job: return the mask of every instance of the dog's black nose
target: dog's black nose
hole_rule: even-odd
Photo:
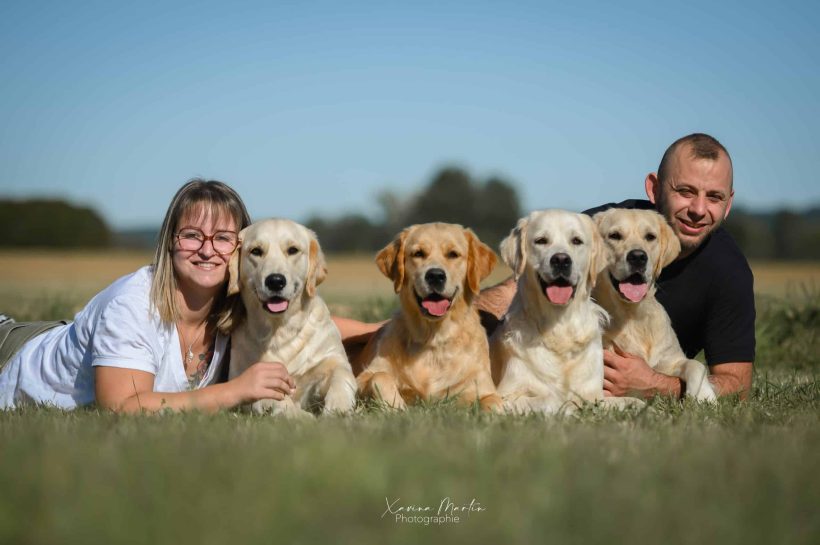
[[[287,281],[284,275],[280,274],[270,274],[265,279],[265,286],[270,290],[276,292],[280,291],[287,285]]]
[[[562,273],[567,274],[571,272],[572,263],[572,259],[568,254],[564,253],[558,253],[553,255],[550,259],[550,264],[553,270],[557,273]]]
[[[446,279],[446,272],[439,268],[430,268],[425,274],[425,280],[429,286],[435,290],[440,291],[445,287]]]
[[[646,252],[642,250],[632,250],[628,252],[626,259],[631,266],[634,270],[641,271],[645,270],[648,259]]]

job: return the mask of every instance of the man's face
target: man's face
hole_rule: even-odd
[[[652,173],[647,177],[646,188],[649,198],[671,226],[681,243],[682,251],[679,257],[684,257],[692,253],[722,222],[729,214],[733,197],[732,184],[732,165],[727,155],[721,152],[716,160],[692,157],[690,146],[684,145],[677,149],[670,163],[669,174],[666,180],[661,183]]]

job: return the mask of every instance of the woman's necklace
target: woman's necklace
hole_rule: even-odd
[[[194,359],[194,354],[192,349],[194,345],[200,338],[204,332],[206,328],[205,327],[207,320],[202,322],[202,323],[197,329],[201,329],[192,342],[189,344],[184,356],[184,365],[187,373],[188,367]],[[177,327],[181,337],[182,337],[183,345],[185,345],[186,341],[181,329],[180,330],[179,325]],[[203,359],[202,354],[200,354],[200,359]]]

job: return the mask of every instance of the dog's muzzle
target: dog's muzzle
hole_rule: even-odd
[[[638,273],[638,272],[643,273],[646,269],[648,258],[646,252],[642,250],[632,250],[627,253],[626,260],[631,271]]]
[[[265,287],[268,291],[274,293],[273,295],[262,302],[263,309],[272,314],[280,314],[286,311],[289,306],[289,301],[285,298],[275,294],[281,292],[287,285],[287,280],[285,276],[281,274],[276,273],[266,276],[264,281]]]
[[[539,274],[538,278],[542,291],[550,303],[557,305],[564,305],[568,304],[575,294],[575,286],[570,280],[573,262],[570,256],[565,253],[556,253],[551,257],[549,261],[551,273],[551,277],[548,281]]]
[[[611,283],[615,289],[624,300],[633,303],[638,303],[645,297],[648,291],[649,284],[643,272],[636,272],[621,280],[616,279],[611,272],[609,274]]]
[[[425,272],[425,282],[431,289],[433,292],[440,293],[445,289],[447,278],[446,273],[443,269],[437,268],[432,268]]]

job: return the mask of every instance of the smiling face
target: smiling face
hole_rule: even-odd
[[[173,269],[177,279],[178,289],[184,292],[195,290],[215,292],[222,288],[227,277],[229,256],[218,254],[214,249],[212,241],[206,240],[198,250],[185,250],[180,247],[180,241],[175,237],[171,248]],[[236,223],[227,213],[217,214],[213,213],[203,206],[194,208],[182,216],[176,231],[178,233],[188,228],[198,229],[206,236],[210,236],[217,232],[236,233]]]
[[[433,321],[444,317],[457,302],[465,298],[469,301],[480,289],[479,282],[490,273],[496,261],[495,255],[487,246],[480,242],[472,232],[458,225],[438,223],[410,226],[378,254],[376,261],[382,273],[394,281],[395,290],[401,294],[404,307],[415,308],[424,317]]]
[[[448,311],[454,299],[463,293],[462,283],[466,277],[468,244],[462,232],[457,229],[445,229],[440,232],[432,226],[426,225],[414,230],[405,240],[405,270],[412,287],[416,301],[425,315],[431,318],[440,318]]]
[[[674,233],[662,216],[651,210],[611,209],[596,215],[595,219],[609,255],[608,277],[609,283],[622,300],[629,303],[637,303],[643,300],[663,268],[676,258],[680,250],[680,244]]]
[[[732,166],[729,157],[723,152],[719,152],[716,159],[693,157],[691,151],[691,145],[684,144],[678,148],[671,159],[669,171],[665,180],[658,180],[654,173],[648,176],[646,182],[647,195],[667,221],[681,243],[682,249],[681,258],[691,254],[723,221],[728,215],[731,208],[733,195],[732,184]]]
[[[517,276],[528,275],[528,284],[539,287],[541,294],[551,305],[566,306],[580,293],[587,295],[599,267],[600,241],[595,227],[590,218],[584,215],[561,210],[544,210],[534,212],[519,221],[517,226],[502,243],[501,251],[505,261],[513,270]]]
[[[240,292],[247,309],[260,308],[269,315],[284,314],[304,292],[309,296],[315,295],[315,287],[325,278],[325,266],[324,259],[314,234],[303,226],[289,220],[273,219],[254,223],[239,234],[240,245],[231,260],[229,294]]]

